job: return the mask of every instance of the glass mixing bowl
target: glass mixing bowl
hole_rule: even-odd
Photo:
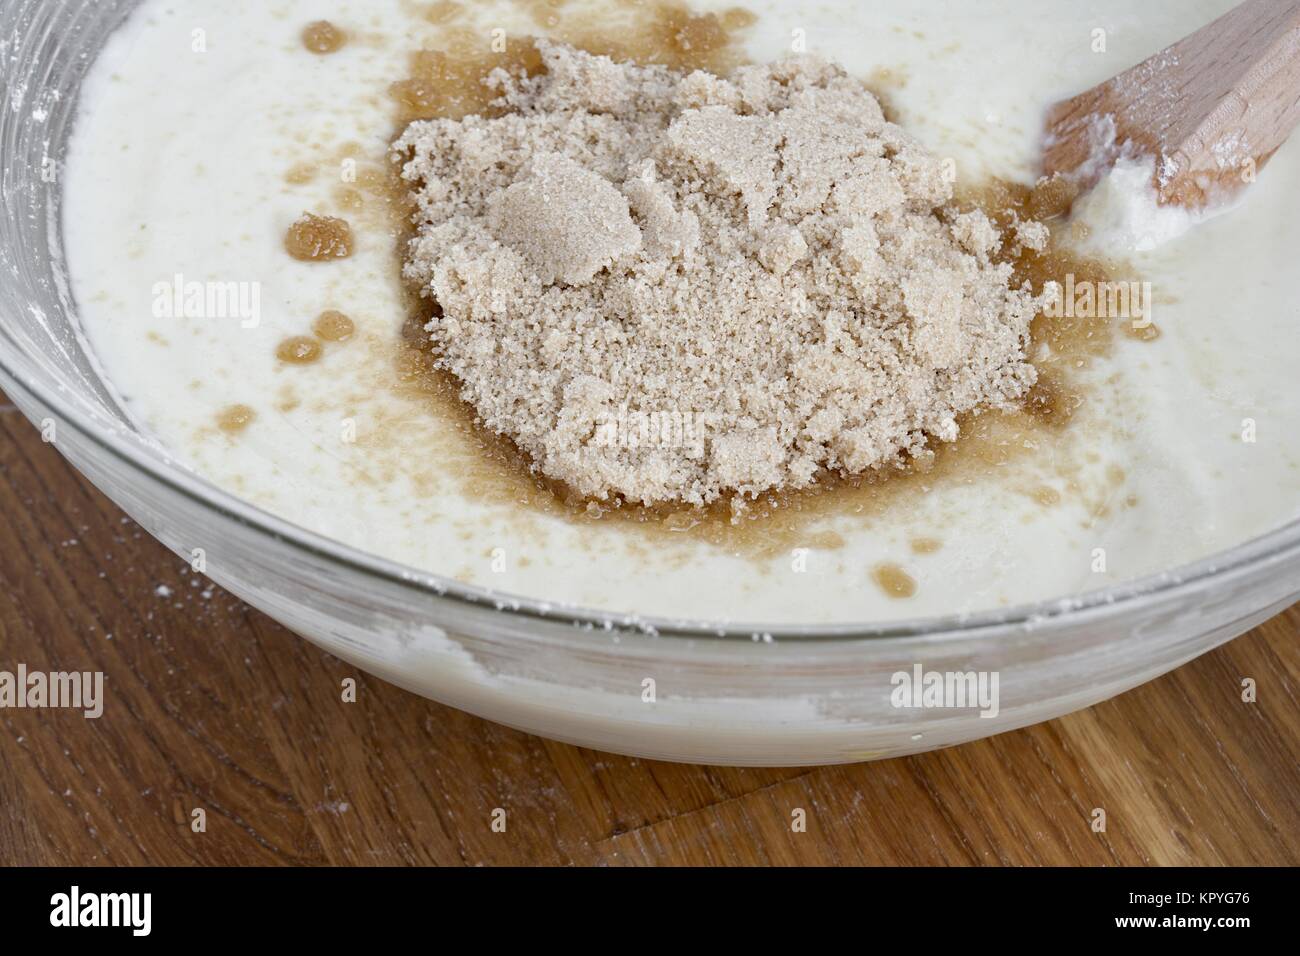
[[[854,761],[933,749],[1042,721],[1106,699],[1182,664],[1268,618],[1300,596],[1300,521],[1202,562],[1128,584],[1048,603],[974,615],[853,626],[781,627],[627,618],[489,592],[373,557],[280,520],[209,484],[143,435],[113,399],[82,336],[65,269],[60,226],[60,166],[86,68],[137,0],[6,0],[0,8],[0,142],[3,218],[0,222],[0,386],[74,465],[144,527],[189,562],[199,547],[210,578],[326,650],[402,687],[493,720],[567,742],[645,757],[726,764],[801,765]],[[1000,707],[995,717],[977,711],[893,707],[891,675],[920,665],[927,672],[998,672]],[[645,681],[654,680],[654,701],[646,701]]]

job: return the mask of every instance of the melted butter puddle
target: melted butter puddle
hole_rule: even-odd
[[[318,338],[330,342],[342,342],[348,340],[355,333],[355,324],[351,318],[343,313],[336,310],[327,310],[319,315],[313,325],[313,331]]]
[[[303,31],[301,36],[304,47],[312,53],[326,55],[336,52],[346,44],[348,38],[346,33],[327,20],[311,22]]]
[[[396,368],[396,377],[383,386],[416,404],[415,419],[396,415],[377,425],[368,453],[393,452],[386,472],[407,475],[418,487],[430,481],[400,453],[400,433],[419,427],[420,416],[452,426],[435,451],[448,465],[448,475],[470,499],[582,523],[601,521],[635,525],[640,536],[696,539],[740,556],[766,559],[798,547],[833,549],[843,545],[841,535],[813,527],[829,519],[853,515],[863,521],[932,492],[937,485],[1005,480],[1008,465],[1054,446],[1087,397],[1072,384],[1073,372],[1110,353],[1117,326],[1107,318],[1034,319],[1029,350],[1040,376],[1018,409],[966,416],[956,443],[936,443],[931,455],[866,475],[823,474],[811,489],[761,495],[757,500],[721,501],[709,506],[647,506],[585,499],[535,473],[529,460],[509,440],[486,431],[460,396],[459,383],[436,367],[423,326],[437,307],[407,289],[410,318],[403,325],[395,360],[377,350],[375,362]],[[626,8],[640,26],[614,34],[557,27],[547,34],[593,52],[641,62],[726,73],[743,62],[733,35],[756,19],[744,10],[696,16],[677,3]],[[536,51],[528,40],[509,41],[502,53],[484,53],[482,38],[464,27],[444,26],[445,50],[421,50],[411,55],[409,77],[390,88],[401,126],[415,119],[459,118],[472,112],[491,113],[481,78],[500,65],[533,73],[542,68]],[[398,271],[413,230],[411,198],[395,167],[376,165],[362,170],[355,185],[339,191],[340,206],[371,214],[371,224],[394,237]],[[1006,232],[1016,217],[1059,221],[1075,196],[1053,180],[1033,188],[997,181],[962,196],[962,203],[983,207]],[[1054,241],[1045,252],[1005,248],[1001,258],[1012,265],[1014,283],[1028,282],[1035,291],[1071,272],[1079,279],[1106,281],[1109,264],[1081,258]],[[899,566],[886,564],[872,570],[873,580],[892,597],[914,595],[917,582]],[[439,21],[450,24],[460,13],[455,3],[437,4]],[[939,543],[919,537],[911,543],[916,555],[939,550]],[[1149,328],[1135,337],[1150,341],[1159,332]],[[357,156],[361,148],[349,143],[342,155]],[[554,12],[564,5],[542,0]]]
[[[313,324],[313,335],[290,336],[282,340],[276,347],[275,353],[278,360],[287,365],[307,366],[317,363],[324,354],[322,342],[341,343],[351,338],[355,331],[355,325],[350,317],[336,310],[327,310],[319,315]],[[217,413],[217,425],[220,430],[230,435],[241,433],[256,416],[255,410],[244,403],[226,407]],[[282,412],[292,411],[299,403],[295,400],[289,401],[282,398],[276,406]]]
[[[918,555],[926,555],[938,552],[942,547],[942,543],[939,539],[928,537],[916,537],[911,540],[910,545],[912,552]]]
[[[298,335],[290,337],[283,340],[277,345],[275,355],[281,362],[293,365],[306,365],[315,363],[320,359],[323,350],[319,341],[315,337]]]
[[[354,248],[354,237],[349,223],[341,218],[305,213],[289,227],[284,240],[285,251],[296,260],[307,262],[326,262],[350,257]]]
[[[244,404],[234,404],[222,409],[217,416],[217,425],[220,430],[228,434],[237,434],[245,430],[256,418],[256,411],[251,407]]]
[[[871,576],[877,585],[887,596],[897,599],[904,599],[912,597],[917,592],[917,583],[914,578],[898,565],[890,563],[877,564],[872,570]]]

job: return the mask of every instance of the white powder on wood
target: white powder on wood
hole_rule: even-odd
[[[1004,238],[983,212],[955,213],[944,165],[883,116],[876,98],[839,68],[807,58],[742,69],[729,78],[617,63],[562,45],[538,40],[547,72],[529,79],[497,70],[487,80],[508,110],[501,116],[415,122],[393,147],[418,202],[417,235],[410,245],[405,274],[442,308],[428,326],[438,364],[455,375],[485,425],[517,442],[541,472],[595,498],[706,503],[723,495],[808,486],[825,470],[857,473],[927,453],[927,439],[955,440],[960,414],[1016,401],[1036,379],[1025,357],[1028,327],[1040,303],[1025,289],[1011,288],[1011,266],[992,261]],[[1037,223],[1021,223],[1007,242],[1038,246],[1047,236]]]

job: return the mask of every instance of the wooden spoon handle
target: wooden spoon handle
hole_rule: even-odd
[[[1218,19],[1151,58],[1076,97],[1057,104],[1048,112],[1044,173],[1076,174],[1095,181],[1104,170],[1105,162],[1097,164],[1098,130],[1107,128],[1109,116],[1114,118],[1114,137],[1111,161],[1124,148],[1156,158],[1155,184],[1161,203],[1200,207],[1217,194],[1249,182],[1300,121],[1300,0],[1247,0]]]

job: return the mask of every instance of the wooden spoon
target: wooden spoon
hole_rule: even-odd
[[[1122,152],[1155,157],[1155,186],[1161,203],[1197,208],[1250,182],[1300,120],[1300,0],[1247,0],[1205,27],[1127,71],[1048,110],[1043,172],[1074,178],[1081,189],[1093,185]]]

